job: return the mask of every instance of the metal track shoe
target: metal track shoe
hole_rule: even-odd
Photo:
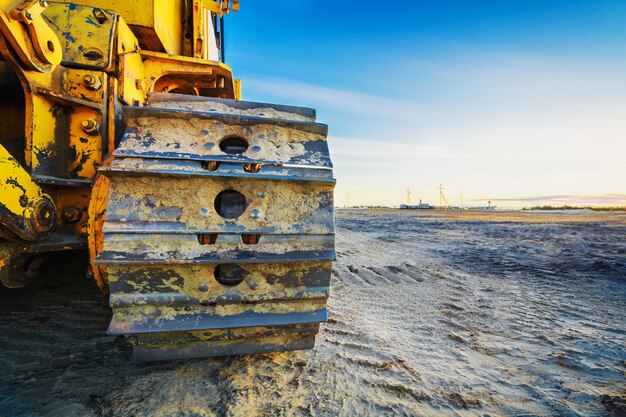
[[[315,111],[305,108],[170,94],[151,94],[147,107],[127,107],[124,111],[126,129],[110,165],[100,170],[108,179],[108,199],[103,227],[103,247],[94,262],[107,273],[113,316],[107,334],[127,335],[133,346],[133,356],[142,361],[240,354],[312,348],[320,323],[326,320],[326,309],[334,250],[333,175],[326,138],[327,126],[315,122]]]

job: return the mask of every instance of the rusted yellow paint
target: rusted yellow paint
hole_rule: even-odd
[[[106,73],[101,71],[96,71],[73,69],[67,69],[62,72],[62,79],[60,83],[61,89],[60,87],[61,92],[70,96],[80,99],[87,100],[91,102],[100,104],[105,101],[106,85],[108,77]],[[97,86],[97,83],[101,84],[99,88],[94,89],[86,88],[85,81],[86,77],[93,77],[94,82]],[[56,90],[58,90],[58,86],[49,86]]]
[[[304,325],[293,325],[288,334],[280,335],[282,329],[275,327],[253,327],[237,329],[212,330],[202,331],[179,332],[147,334],[140,337],[130,337],[134,345],[154,349],[158,349],[183,345],[189,346],[198,343],[209,342],[213,345],[219,345],[223,346],[240,342],[245,341],[253,343],[265,343],[279,345],[283,345],[296,340],[304,334],[311,333],[312,327],[316,332],[319,326]]]
[[[12,10],[11,14],[14,19],[19,20],[25,24],[28,30],[33,48],[36,54],[40,60],[49,65],[55,66],[60,64],[62,59],[62,52],[60,42],[58,38],[48,24],[46,20],[43,19],[42,14],[48,6],[47,2],[37,1],[24,1]]]
[[[62,61],[62,52],[59,40],[42,16],[46,6],[45,2],[33,1],[28,2],[24,1],[20,2],[13,0],[0,0],[0,31],[4,34],[23,64],[32,69],[42,72],[49,72]]]
[[[242,83],[240,79],[234,79],[235,97],[236,100],[241,100],[242,98]]]
[[[212,12],[219,14],[224,14],[230,11],[239,11],[239,0],[202,0],[201,5],[206,9]]]
[[[268,298],[268,295],[288,297],[306,289],[301,282],[288,286],[280,283],[280,278],[290,273],[297,281],[302,279],[305,273],[309,268],[330,269],[332,265],[330,261],[320,261],[322,262],[299,263],[265,263],[241,265],[246,272],[244,280],[236,286],[230,287],[220,284],[214,277],[215,264],[189,265],[165,265],[141,267],[113,266],[109,267],[110,279],[112,283],[118,281],[118,277],[134,273],[137,278],[123,281],[134,288],[137,294],[147,294],[156,291],[166,293],[177,293],[201,299],[207,299],[222,296],[228,293],[236,293],[250,301],[262,301]],[[168,271],[163,276],[162,282],[156,287],[149,287],[148,278],[161,271]],[[318,298],[320,294],[311,294],[302,298]],[[199,289],[201,284],[205,284],[208,288],[205,292]],[[268,282],[268,277],[275,282]],[[251,285],[252,281],[256,285]]]
[[[47,19],[54,22],[54,26],[62,45],[64,65],[97,69],[110,72],[114,70],[116,63],[114,59],[115,55],[110,53],[114,43],[114,29],[117,25],[117,20],[113,12],[102,10],[98,11],[99,20],[92,7],[79,6],[73,1],[71,8],[65,3],[50,2],[44,14]],[[100,58],[85,52],[97,52],[102,51]]]
[[[126,151],[144,152],[145,148],[143,139],[149,132],[154,141],[150,148],[151,152],[169,152],[173,149],[179,149],[205,156],[220,156],[224,154],[218,146],[204,146],[208,138],[215,138],[212,142],[218,142],[223,138],[231,136],[237,136],[245,138],[249,146],[242,156],[258,160],[286,162],[305,153],[303,142],[326,140],[326,136],[322,134],[312,133],[289,127],[270,124],[260,124],[248,126],[230,125],[218,120],[195,118],[188,119],[176,118],[158,118],[150,117],[129,120],[129,127],[136,127],[136,133],[128,133],[119,149]]]
[[[173,264],[183,262],[188,259],[202,258],[213,253],[233,253],[237,251],[253,250],[278,254],[283,254],[294,251],[312,251],[324,249],[324,245],[317,240],[301,237],[295,241],[289,240],[282,242],[267,242],[263,236],[258,244],[252,245],[243,243],[238,235],[232,236],[238,239],[238,244],[231,241],[225,243],[218,241],[214,244],[206,245],[200,245],[195,234],[187,234],[183,237],[179,235],[163,234],[128,235],[122,234],[110,234],[107,243],[107,250],[119,253],[129,252],[145,254],[148,261],[165,261]],[[255,231],[247,229],[248,234]],[[328,233],[328,229],[323,230]]]
[[[69,164],[68,168],[73,177],[86,179],[94,179],[98,168],[102,161],[102,140],[99,132],[103,121],[101,112],[82,107],[75,110],[70,118],[69,135],[69,142],[75,156]],[[90,123],[98,126],[96,132],[91,133],[85,130],[85,123]]]
[[[168,321],[174,321],[189,316],[200,314],[207,314],[221,316],[228,316],[242,314],[246,312],[265,313],[284,314],[294,312],[312,312],[325,308],[327,299],[315,300],[300,299],[289,302],[274,302],[260,303],[255,305],[249,304],[233,304],[202,306],[203,305],[187,306],[183,309],[177,309],[170,306],[159,306],[136,304],[132,307],[118,307],[113,310],[113,322],[122,323],[126,323],[130,326],[137,323],[146,323],[153,317],[156,324]],[[130,327],[126,329],[117,329],[118,331],[123,330],[129,332],[133,329]]]
[[[144,68],[139,51],[138,41],[124,20],[120,19],[118,25],[117,33],[118,39],[118,47],[120,74],[119,85],[119,98],[124,104],[133,105],[140,105],[144,103],[145,97],[144,85],[143,80],[145,76]]]
[[[34,182],[29,174],[24,169],[9,153],[1,144],[0,147],[0,202],[4,206],[14,215],[20,217],[25,216],[26,211],[29,210],[29,203],[36,201],[44,195],[40,187]]]
[[[158,323],[196,315],[232,316],[246,312],[265,313],[311,313],[313,324],[290,326],[288,334],[280,327],[256,327],[215,331],[180,332],[138,342],[172,347],[179,341],[209,341],[216,346],[245,341],[282,346],[316,333],[328,295],[331,261],[240,264],[245,273],[243,281],[231,288],[215,279],[216,264],[176,263],[219,252],[224,261],[252,250],[249,245],[222,237],[212,245],[201,245],[196,233],[241,230],[247,234],[266,229],[281,235],[300,234],[297,243],[262,238],[253,249],[278,256],[294,251],[302,253],[332,252],[333,219],[331,209],[334,182],[277,180],[197,176],[192,178],[97,176],[99,166],[109,164],[105,154],[114,150],[124,125],[122,105],[145,106],[149,92],[159,92],[241,99],[241,82],[233,79],[231,68],[220,62],[207,59],[214,46],[213,17],[239,9],[238,0],[74,0],[85,7],[58,2],[51,6],[32,0],[25,3],[37,19],[25,21],[26,7],[14,14],[15,0],[0,0],[0,50],[3,62],[14,67],[24,93],[24,101],[6,113],[24,112],[24,130],[6,124],[24,140],[26,167],[22,167],[0,146],[0,202],[16,215],[27,217],[30,202],[46,196],[35,181],[44,184],[56,206],[57,231],[87,237],[94,278],[103,292],[107,293],[110,283],[115,290],[111,299],[117,330],[132,330],[134,324],[154,320]],[[173,120],[147,118],[132,122],[139,141],[144,135],[143,128],[149,124],[161,133],[151,151],[198,150],[202,156],[224,156],[198,140],[199,133],[219,139],[233,135],[245,137],[250,146],[243,156],[263,162],[287,163],[306,153],[304,142],[326,140],[323,128],[288,128],[274,121],[252,126],[233,126],[201,119]],[[214,204],[216,195],[223,190],[238,190],[247,198],[247,209],[239,218],[227,220],[217,214]],[[95,260],[101,252],[147,254],[147,266],[95,265]],[[311,116],[291,114],[269,107],[246,109],[246,115],[311,123]],[[166,225],[164,235],[145,233],[139,238],[124,238],[124,228],[134,224]],[[210,111],[237,114],[245,111],[214,103]],[[129,136],[120,150],[144,151]],[[173,239],[170,227],[187,227],[182,240]],[[0,271],[6,271],[12,255],[0,258]],[[183,305],[168,301],[169,296],[196,301]],[[121,167],[131,168],[138,161],[130,159],[119,162]],[[145,295],[164,294],[149,306]],[[301,166],[324,162],[308,156]],[[107,207],[108,198],[122,203]],[[203,110],[192,102],[189,110]],[[162,261],[160,265],[150,265],[150,259]],[[113,285],[124,287],[126,291],[117,291]],[[41,13],[53,23],[48,26]],[[106,249],[103,235],[108,232]]]
[[[157,88],[163,91],[180,88],[183,84],[215,89],[217,96],[234,98],[232,72],[229,67],[219,62],[182,56],[183,22],[172,17],[183,16],[179,11],[183,1],[149,0],[133,2],[89,0],[76,2],[106,9],[114,9],[130,20],[132,28],[122,18],[106,11],[103,22],[98,22],[98,10],[90,7],[75,7],[62,3],[55,3],[44,9],[44,4],[37,3],[37,18],[43,13],[63,40],[63,50],[72,67],[44,63],[34,48],[32,34],[11,14],[18,1],[0,0],[0,49],[6,64],[14,67],[24,92],[24,104],[6,110],[5,114],[24,113],[23,134],[19,126],[11,127],[16,135],[25,137],[25,167],[13,167],[3,170],[2,175],[11,175],[15,169],[20,175],[18,182],[26,187],[24,192],[2,185],[0,199],[13,213],[24,209],[15,199],[23,194],[30,198],[36,195],[38,187],[32,179],[40,176],[71,180],[93,180],[106,152],[114,148],[113,139],[118,135],[120,104],[144,104],[148,92]],[[86,208],[90,199],[85,187],[74,187],[75,194],[60,186],[52,186],[50,192],[57,206],[57,218],[61,224],[64,207]],[[143,35],[141,27],[154,29],[167,52],[180,55],[169,55],[147,45],[140,45],[134,30]],[[99,71],[87,68],[75,68],[76,64],[90,66],[108,62],[109,55],[112,65]],[[82,53],[89,48],[99,51],[104,58],[91,60]],[[57,41],[50,43],[57,53],[62,52]],[[113,65],[118,62],[120,71]],[[75,233],[82,233],[79,226]],[[68,225],[65,230],[74,230]]]
[[[144,44],[141,48],[154,48],[158,51],[161,47],[165,52],[174,55],[180,55],[184,52],[182,48],[183,38],[183,21],[185,5],[185,0],[73,0],[74,3],[112,10],[121,15],[134,32],[141,37]]]
[[[56,121],[55,116],[52,111],[52,104],[43,97],[38,95],[33,95],[29,98],[32,102],[32,114],[27,114],[26,127],[26,131],[27,145],[28,155],[30,155],[30,165],[32,169],[36,169],[42,161],[38,158],[33,156],[33,151],[45,151],[47,155],[53,156],[55,154],[53,147],[55,140],[55,133]]]
[[[107,177],[103,175],[97,176],[92,189],[91,199],[89,203],[88,214],[88,245],[91,268],[96,283],[103,294],[108,295],[109,292],[108,281],[107,267],[103,265],[97,265],[93,262],[104,247],[104,235],[102,230],[102,226],[105,220],[109,189],[109,181]]]
[[[110,214],[110,218],[119,219],[120,223],[115,227],[123,227],[125,222],[169,222],[176,220],[190,229],[218,231],[228,224],[234,224],[251,233],[261,229],[272,228],[278,233],[298,233],[327,234],[332,226],[332,218],[326,220],[320,219],[319,223],[301,224],[302,230],[295,229],[301,220],[314,214],[316,210],[328,197],[334,187],[334,183],[325,185],[276,181],[261,179],[247,181],[234,178],[184,178],[185,185],[181,187],[181,179],[165,177],[148,177],[126,178],[112,177],[111,181],[110,194],[117,199],[128,198],[133,202],[133,206],[117,204]],[[248,200],[248,208],[238,219],[225,219],[218,214],[214,207],[215,197],[223,190],[234,190],[243,194]],[[174,220],[167,212],[174,208],[178,213]],[[255,219],[251,214],[256,209],[260,215]]]
[[[229,66],[221,62],[200,58],[181,56],[172,56],[158,52],[141,50],[141,54],[144,73],[144,81],[145,92],[172,92],[193,95],[197,95],[200,89],[214,89],[214,97],[234,98],[234,86],[232,70]]]

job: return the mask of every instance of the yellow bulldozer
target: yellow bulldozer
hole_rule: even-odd
[[[90,259],[90,274],[108,299],[113,313],[107,334],[126,336],[133,348],[133,357],[139,360],[162,360],[312,348],[321,322],[325,321],[334,250],[333,175],[326,139],[328,126],[316,122],[316,112],[310,108],[240,101],[240,84],[224,61],[224,15],[239,8],[237,0],[74,0],[70,2],[0,0],[0,280],[5,287],[20,288],[37,279],[44,258],[52,262],[60,251],[81,250]]]

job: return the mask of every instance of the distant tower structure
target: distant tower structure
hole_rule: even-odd
[[[346,208],[349,208],[350,206],[350,194],[348,191],[346,194]]]
[[[407,206],[410,206],[411,204],[410,199],[411,191],[409,187],[408,186],[406,190],[407,196]]]
[[[442,194],[443,189],[444,189],[442,185],[440,184],[438,188],[439,192],[439,206],[441,209],[442,205],[442,200],[443,192]]]
[[[450,209],[451,207],[447,199],[443,193],[444,188],[441,183],[438,188],[439,192],[440,202],[439,207],[441,208],[445,208]],[[444,205],[445,202],[445,207]]]

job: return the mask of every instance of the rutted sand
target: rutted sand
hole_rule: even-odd
[[[323,325],[314,351],[140,365],[126,362],[124,342],[103,335],[110,311],[92,283],[83,278],[81,262],[61,260],[36,288],[0,293],[0,416],[143,416],[282,415],[323,416],[346,415],[625,415],[626,411],[626,229],[621,213],[576,214],[462,213],[339,210],[337,218],[339,259],[334,268],[329,322]]]

